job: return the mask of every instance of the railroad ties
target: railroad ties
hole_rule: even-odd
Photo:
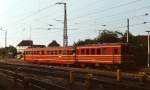
[[[90,69],[75,68],[67,67],[60,67],[44,65],[30,64],[23,64],[0,63],[0,77],[1,77],[5,78],[9,87],[7,90],[88,90],[86,89],[93,90],[129,90],[131,89],[136,90],[134,89],[141,90],[150,90],[150,85],[149,87],[150,81],[150,79],[148,75],[144,73],[135,74],[125,73],[124,73],[119,70],[115,71],[117,72],[105,71]]]

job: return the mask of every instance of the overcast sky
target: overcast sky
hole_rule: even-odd
[[[150,22],[150,0],[68,0],[67,2],[68,24],[68,33],[69,45],[73,45],[71,44],[79,40],[83,40],[89,38],[95,38],[98,34],[98,30],[108,29],[108,30],[124,32],[126,31],[127,19],[128,17],[130,20],[130,32],[134,34],[135,35],[143,35],[148,34],[144,31],[149,30],[150,30],[150,23],[144,24],[142,23],[145,22]],[[64,9],[62,5],[56,5],[55,3],[64,1],[62,0],[0,0],[0,26],[4,28],[2,29],[8,31],[8,45],[12,45],[16,46],[21,40],[32,39],[34,42],[34,44],[42,44],[46,45],[52,41],[53,40],[55,40],[62,45],[63,37],[63,11]],[[0,30],[0,47],[4,47],[4,32]],[[47,24],[52,24],[51,28],[55,28],[50,30],[47,29],[51,27]],[[101,26],[106,24],[106,27]]]

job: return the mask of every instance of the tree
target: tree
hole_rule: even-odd
[[[121,33],[118,34],[118,32],[108,31],[109,30],[105,31],[104,31],[99,35],[98,36],[96,39],[98,43],[115,43],[120,42],[119,34]]]
[[[92,44],[96,44],[97,43],[95,39],[91,40],[93,39],[88,39],[84,40],[85,41],[80,40],[76,43],[74,43],[74,46],[79,46]]]
[[[11,58],[15,58],[17,54],[17,50],[14,46],[10,45],[10,46],[6,48],[8,57]]]
[[[129,34],[129,42],[127,42],[133,46],[133,50],[131,50],[132,52],[133,57],[134,55],[134,59],[137,66],[145,66],[146,65],[147,53],[147,36],[138,36],[140,35],[135,36],[130,33]],[[127,33],[124,33],[123,37],[121,38],[121,42],[126,43]]]
[[[78,46],[91,44],[104,43],[116,43],[121,42],[121,38],[123,37],[123,33],[116,31],[110,31],[106,30],[108,31],[104,31],[95,38],[93,39],[80,40],[76,43],[73,45]]]
[[[6,55],[6,49],[4,48],[0,48],[0,58],[4,59],[4,58]]]

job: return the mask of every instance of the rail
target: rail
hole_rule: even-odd
[[[148,76],[144,73],[134,74],[126,73],[120,72],[122,71],[117,70],[117,72],[106,71],[100,70],[86,69],[78,68],[64,67],[60,67],[44,65],[26,64],[12,64],[0,63],[0,68],[14,71],[13,73],[11,72],[12,75],[10,75],[16,77],[14,76],[20,77],[21,80],[25,81],[25,80],[29,81],[30,81],[31,84],[33,84],[33,86],[37,86],[42,85],[45,89],[48,86],[59,88],[63,88],[59,90],[67,90],[69,89],[62,86],[55,84],[47,82],[43,82],[41,79],[39,82],[37,78],[34,78],[24,77],[19,74],[18,73],[24,72],[32,74],[45,75],[49,75],[53,77],[62,77],[68,80],[68,83],[72,84],[78,81],[80,81],[84,82],[86,88],[89,88],[93,86],[93,85],[100,84],[112,86],[118,86],[131,88],[135,89],[146,90],[150,90],[150,85],[149,87],[150,80],[149,76]],[[1,73],[2,71],[0,69],[0,71]],[[28,78],[27,79],[23,80],[25,79],[24,78]],[[9,67],[12,66],[14,67]],[[9,72],[4,72],[7,73]],[[32,83],[31,81],[33,81]],[[39,83],[40,81],[40,85]],[[51,85],[48,85],[49,84]]]

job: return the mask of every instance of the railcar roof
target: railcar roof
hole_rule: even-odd
[[[53,49],[51,50],[56,49],[54,50],[61,49],[72,49],[74,47],[69,47],[71,46],[67,47],[52,47],[40,48],[28,48],[25,50],[42,50]]]
[[[97,44],[92,44],[80,46],[77,47],[85,47],[98,46],[114,46],[127,45],[127,43],[101,43]]]
[[[127,43],[102,43],[98,44],[93,44],[80,46],[77,46],[77,48],[79,48],[82,47],[80,48],[84,47],[88,47],[101,46],[115,46],[128,45]],[[67,46],[69,47],[53,47],[39,48],[28,48],[25,50],[34,50],[32,49],[37,50],[43,50],[50,49],[54,50],[55,48],[55,50],[62,49],[73,49],[75,47],[71,46]]]

